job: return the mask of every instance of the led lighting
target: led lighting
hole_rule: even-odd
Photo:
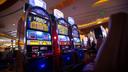
[[[33,6],[37,6],[45,9],[46,11],[46,3],[42,0],[29,0],[29,4]]]
[[[93,4],[93,6],[97,6],[97,5],[110,1],[108,0],[99,0]]]
[[[15,26],[15,24],[12,25]]]
[[[7,1],[8,0],[0,0],[0,5],[1,5]]]
[[[70,57],[67,57],[67,60],[70,60]]]
[[[54,35],[54,39],[57,39],[56,35],[55,37]]]
[[[42,32],[37,31],[36,34],[40,36],[42,35]]]
[[[75,24],[75,22],[73,18],[72,17],[68,17],[68,21],[71,25]]]
[[[45,68],[46,64],[41,64],[40,66],[41,68]]]
[[[54,10],[54,16],[57,18],[64,18],[64,16],[63,12],[59,11],[61,10],[55,9]]]
[[[79,30],[80,29],[89,27],[93,26],[106,22],[108,22],[109,18],[110,17],[104,17],[106,18],[102,18],[95,20],[97,21],[93,21],[91,22],[86,24],[82,24],[78,25]]]

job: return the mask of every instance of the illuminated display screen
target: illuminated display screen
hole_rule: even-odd
[[[59,35],[58,37],[59,41],[70,41],[69,37],[67,36]]]
[[[29,28],[36,29],[44,31],[51,31],[49,30],[49,26],[50,26],[48,21],[44,19],[43,19],[40,17],[30,14],[28,17],[28,21],[26,22],[29,24],[27,24]]]
[[[27,39],[29,39],[33,40],[37,39],[36,35],[36,31],[30,30],[28,30],[27,33]]]
[[[40,45],[40,42],[37,40],[27,40],[27,45]]]
[[[78,37],[78,31],[74,30],[72,32],[73,37]]]
[[[51,39],[51,35],[48,33],[46,33],[39,31],[27,30],[27,39],[31,39],[34,40],[32,39],[43,40],[50,41]]]
[[[37,6],[45,9],[46,11],[46,3],[44,1],[40,0],[29,0],[29,4],[33,6]]]
[[[51,35],[49,33],[39,32],[41,31],[36,31],[37,39],[39,40],[43,40],[50,41],[51,39]]]
[[[80,39],[78,38],[73,38],[74,42],[79,43],[80,41]]]
[[[51,41],[45,41],[33,40],[27,40],[27,45],[51,45]]]
[[[60,25],[58,23],[58,33],[61,34],[68,35],[68,28],[66,26]]]
[[[28,41],[27,39],[27,45],[51,45],[51,35],[49,33],[45,33],[40,31],[28,30],[27,31],[27,37]]]

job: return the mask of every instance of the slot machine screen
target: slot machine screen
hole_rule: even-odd
[[[50,41],[51,39],[51,35],[48,33],[43,33],[43,40]]]
[[[76,43],[80,43],[80,39],[78,38],[73,38],[74,42]]]
[[[70,41],[69,37],[67,36],[59,35],[58,37],[59,41]]]
[[[37,31],[36,30],[37,40],[43,40],[43,32]]]
[[[78,31],[74,30],[72,32],[73,37],[78,37]]]
[[[39,40],[50,41],[51,39],[51,35],[48,33],[37,31],[36,30],[37,39]]]
[[[47,31],[49,31],[49,22],[47,20],[35,15],[31,14],[28,16],[27,24],[29,28],[40,30],[49,32]]]
[[[58,33],[61,34],[68,35],[68,28],[66,26],[60,25],[58,23]]]
[[[36,36],[36,31],[31,30],[27,30],[27,39],[33,40],[37,39]]]

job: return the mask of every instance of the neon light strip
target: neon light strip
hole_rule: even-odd
[[[102,18],[98,19],[95,21],[85,24],[78,25],[79,30],[80,29],[89,27],[101,24],[102,23],[107,22],[109,19],[109,17],[104,17],[106,18]]]

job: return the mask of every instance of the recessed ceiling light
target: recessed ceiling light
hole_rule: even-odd
[[[15,26],[15,24],[12,25]]]

